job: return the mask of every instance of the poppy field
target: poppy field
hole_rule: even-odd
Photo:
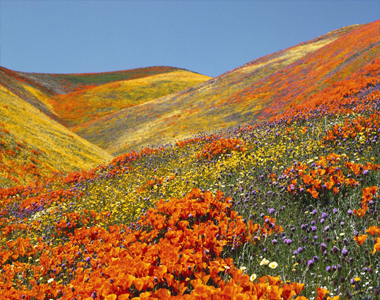
[[[380,60],[377,54],[379,43],[370,34],[367,50],[362,50],[362,61],[355,66],[341,62],[331,83],[313,87],[312,91],[296,80],[293,87],[299,90],[300,96],[278,105],[263,101],[263,119],[199,132],[195,131],[187,138],[166,141],[163,135],[161,145],[142,145],[94,167],[71,173],[58,172],[27,184],[0,189],[0,299],[118,300],[133,299],[335,299],[380,299],[380,143]],[[258,104],[232,96],[226,107],[241,107]],[[352,29],[367,35],[379,22]],[[179,98],[198,88],[205,89],[210,82],[179,93]],[[171,112],[171,122],[180,122],[179,112]],[[333,41],[315,51],[327,51]],[[146,108],[158,103],[154,100],[141,105]],[[289,72],[298,65],[304,68],[298,59]],[[309,52],[318,58],[321,53]],[[342,37],[349,38],[350,30]]]

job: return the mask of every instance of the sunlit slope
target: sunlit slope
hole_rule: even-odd
[[[318,50],[307,55],[278,72],[275,73],[268,77],[220,102],[228,107],[233,106],[253,113],[246,116],[242,121],[252,118],[262,120],[266,120],[279,114],[285,110],[304,103],[321,103],[325,101],[323,91],[349,77],[361,68],[372,62],[380,56],[380,20],[360,27]],[[341,97],[347,96],[343,94]]]
[[[179,72],[190,73],[182,69],[172,67],[158,66],[156,67],[149,67],[110,72],[94,73],[60,74],[31,73],[15,71],[0,67],[0,84],[16,95],[34,106],[45,114],[67,127],[83,123],[89,121],[114,111],[117,108],[123,108],[130,105],[123,105],[118,99],[114,99],[116,92],[106,96],[103,92],[109,88],[116,88],[112,85],[108,86],[107,84],[122,81],[141,79],[153,76]],[[89,113],[94,118],[90,118],[86,115],[82,121],[76,114],[86,105],[92,107],[87,102],[82,100],[94,95],[89,90],[106,84],[104,88],[94,90],[101,93],[105,98],[103,104],[99,103],[98,98],[94,99],[94,103],[98,110],[90,110]],[[173,84],[172,92],[185,88],[191,85],[190,76],[184,76],[183,80]],[[193,85],[210,78],[199,74],[192,73],[193,79]],[[114,109],[108,109],[102,106],[113,106]],[[69,119],[69,124],[64,120],[65,116]],[[162,93],[158,96],[166,95]]]
[[[211,77],[183,70],[164,73],[138,79],[119,81],[101,85],[90,89],[67,94],[62,94],[50,100],[55,110],[59,112],[61,117],[69,127],[79,125],[99,118],[122,109],[140,104],[166,95],[171,94],[211,79]]]
[[[108,153],[86,141],[70,131],[47,116],[36,108],[0,85],[0,96],[1,100],[0,107],[0,187],[7,187],[22,184],[26,184],[33,180],[37,180],[42,177],[49,176],[58,171],[65,172],[91,168],[99,164],[107,162],[112,158]]]
[[[333,43],[337,43],[343,50],[347,47],[358,48],[362,50],[367,46],[360,43],[356,45],[346,45],[338,41],[346,36],[351,36],[361,32],[361,28],[374,27],[373,23],[365,26],[358,25],[346,27],[332,32],[312,40],[258,59],[197,86],[150,102],[126,109],[100,119],[90,124],[86,127],[77,128],[77,133],[92,142],[114,154],[119,154],[132,149],[137,149],[143,145],[156,145],[185,138],[200,130],[215,131],[225,128],[229,128],[253,121],[257,118],[256,114],[262,108],[259,100],[271,96],[281,85],[287,85],[288,91],[292,90],[292,85],[289,81],[302,81],[302,84],[306,85],[303,74],[289,78],[287,73],[302,62],[310,62],[306,68],[313,69],[313,64],[322,63],[329,69],[328,65],[337,57],[334,53],[340,52],[334,47],[329,47]],[[352,55],[352,68],[351,73],[361,66]],[[245,97],[245,101],[241,101],[238,97],[242,91],[251,91]],[[321,58],[319,53],[325,49],[330,49],[331,53]],[[265,85],[272,87],[267,90],[258,90]],[[336,78],[329,83],[330,84],[340,78]],[[350,48],[349,53],[355,51]],[[313,58],[320,60],[313,62]]]
[[[45,114],[58,122],[63,123],[59,116],[54,110],[51,103],[47,100],[56,95],[52,87],[42,85],[37,81],[32,78],[25,76],[19,72],[13,71],[3,67],[0,67],[0,85],[4,87],[11,92],[20,98],[26,101]]]

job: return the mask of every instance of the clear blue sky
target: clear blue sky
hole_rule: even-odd
[[[122,1],[27,1],[0,1],[0,65],[15,70],[29,72],[63,73],[100,72],[151,66],[172,66],[187,69],[211,76],[217,76],[257,58],[314,38],[333,30],[353,24],[364,24],[380,19],[380,0],[336,1],[307,0],[288,1]]]

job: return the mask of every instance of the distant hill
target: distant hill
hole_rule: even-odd
[[[0,187],[7,187],[19,184],[25,184],[59,172],[69,172],[87,169],[103,163],[109,162],[113,156],[70,131],[68,127],[92,121],[107,114],[172,93],[208,80],[209,77],[185,70],[171,67],[152,67],[112,72],[79,74],[48,74],[19,72],[0,67],[0,91],[1,95],[0,118]]]
[[[69,127],[79,125],[99,118],[122,109],[144,103],[151,100],[180,91],[187,88],[211,79],[211,77],[206,76],[183,70],[177,70],[172,72],[168,72],[136,79],[123,80],[104,84],[79,91],[66,94],[61,94],[49,100],[55,111],[59,111],[59,115]]]
[[[156,67],[150,67],[108,72],[88,73],[60,74],[33,73],[21,72],[16,72],[16,73],[29,79],[38,82],[40,85],[56,94],[64,94],[79,91],[91,87],[97,86],[108,83],[117,81],[143,78],[149,76],[182,70],[174,67],[158,66]]]
[[[41,102],[49,108],[42,111],[67,127],[71,127],[94,120],[98,118],[127,107],[175,92],[210,79],[209,77],[178,68],[161,66],[159,67],[150,67],[111,72],[91,73],[65,74],[52,74],[17,72],[8,70],[14,77],[21,79],[44,94],[40,96],[38,106],[33,102],[30,103],[40,109],[41,109]],[[160,78],[156,77],[147,81],[147,78],[165,74],[170,76]],[[29,98],[36,98],[35,92],[27,97],[22,98],[29,102]],[[124,82],[140,79],[128,87]],[[154,84],[154,80],[158,80],[158,84]],[[17,93],[18,88],[12,90]],[[140,88],[136,86],[142,84]],[[131,93],[131,88],[135,90]]]
[[[32,181],[41,179],[41,178],[52,175],[57,172],[68,172],[78,170],[87,169],[110,161],[112,156],[103,150],[94,145],[73,133],[63,126],[47,116],[41,111],[6,88],[0,85],[0,96],[1,100],[0,107],[0,187],[8,187],[20,184],[27,184]],[[31,86],[20,85],[18,90],[30,90]]]
[[[157,145],[187,138],[199,131],[216,131],[223,130],[258,120],[266,120],[287,109],[308,99],[335,83],[351,75],[357,70],[379,56],[380,22],[376,21],[370,24],[349,26],[336,30],[314,39],[260,58],[196,86],[137,106],[125,109],[74,129],[76,133],[113,154],[119,154],[148,145]]]

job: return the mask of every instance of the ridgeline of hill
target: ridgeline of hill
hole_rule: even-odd
[[[379,21],[365,25],[355,25],[336,30],[312,40],[258,59],[194,87],[133,107],[125,109],[74,129],[76,133],[113,154],[119,154],[148,145],[157,145],[187,138],[202,130],[208,132],[231,128],[257,120],[265,120],[283,111],[289,107],[318,97],[318,93],[342,79],[347,77],[379,55],[380,25]]]

